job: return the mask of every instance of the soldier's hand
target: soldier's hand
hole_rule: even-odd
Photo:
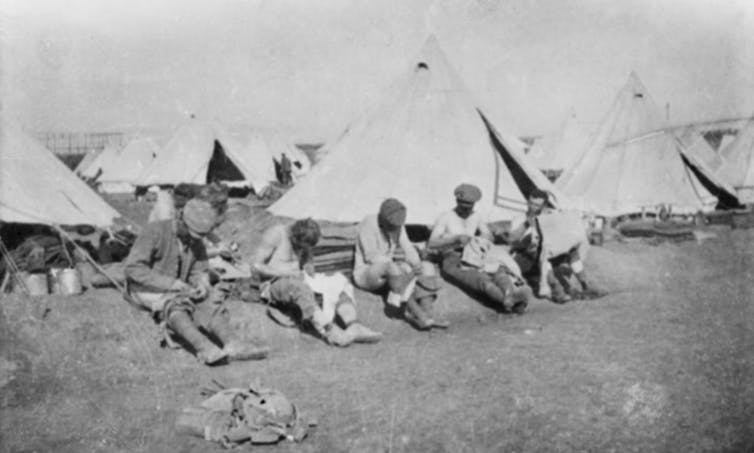
[[[171,291],[178,292],[189,292],[193,289],[192,288],[189,284],[181,280],[177,279],[173,282],[173,283],[170,288]]]
[[[302,271],[306,274],[313,277],[316,273],[314,264],[310,262],[311,263],[307,263],[303,266]]]
[[[203,285],[198,285],[190,289],[190,295],[191,299],[203,299],[207,297],[209,293],[209,288]]]
[[[456,241],[458,245],[462,246],[466,246],[471,240],[471,236],[465,235],[457,235],[456,237]]]

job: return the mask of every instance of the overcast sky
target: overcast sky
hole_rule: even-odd
[[[754,0],[616,0],[612,1],[520,0],[251,0],[247,1],[149,0],[0,0],[2,19],[1,35],[2,103],[4,114],[28,129],[74,131],[174,129],[191,113],[225,122],[281,129],[302,141],[335,137],[351,119],[374,103],[397,75],[408,68],[427,36],[432,32],[478,101],[499,128],[520,135],[547,133],[557,128],[572,109],[585,122],[598,122],[632,69],[636,71],[658,103],[670,102],[672,123],[754,113]]]

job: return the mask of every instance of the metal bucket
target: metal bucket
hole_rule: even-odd
[[[58,294],[65,295],[74,295],[81,294],[82,292],[81,274],[76,268],[66,268],[59,271],[57,275],[57,282]]]
[[[19,273],[19,278],[21,278],[30,295],[35,296],[44,295],[48,294],[48,279],[47,274],[43,273]]]
[[[61,268],[51,268],[48,270],[48,274],[49,290],[50,294],[61,294],[61,290],[59,280],[59,273],[64,270]]]

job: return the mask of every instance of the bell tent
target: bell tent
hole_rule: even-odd
[[[519,141],[512,136],[498,133],[477,107],[464,84],[449,63],[434,37],[430,37],[406,73],[392,85],[386,97],[358,120],[330,147],[326,155],[305,178],[268,209],[274,214],[291,217],[306,217],[341,222],[358,222],[367,214],[375,213],[383,200],[390,197],[398,198],[408,206],[408,223],[431,225],[439,214],[453,205],[453,190],[461,182],[477,184],[484,194],[477,208],[484,212],[490,221],[509,219],[526,210],[525,195],[536,187],[555,194],[555,188],[525,157]]]
[[[692,155],[684,155],[684,146],[671,130],[666,128],[660,112],[636,74],[632,72],[588,146],[572,167],[562,174],[556,184],[576,205],[580,210],[608,217],[639,212],[662,205],[670,205],[674,212],[694,212],[714,209],[718,198],[711,194],[707,187],[714,187],[722,192],[729,191],[700,160]],[[701,181],[697,175],[704,176],[705,181]]]
[[[109,226],[120,214],[111,207],[48,150],[15,127],[3,125],[0,134],[0,221],[7,222],[58,225],[72,225],[85,224],[99,226]]]
[[[735,189],[740,202],[748,204],[754,202],[754,120],[750,120],[739,132],[734,140],[725,148],[720,151],[725,161],[721,167],[717,170],[717,175],[722,179],[731,184]]]
[[[578,122],[574,112],[566,119],[557,133],[551,135],[547,135],[536,141],[527,155],[530,159],[540,170],[548,172],[560,172],[570,167],[582,153],[589,141],[589,136]]]
[[[269,185],[272,165],[272,161],[269,152],[260,147],[249,146],[249,142],[243,134],[233,134],[215,124],[192,118],[188,123],[181,127],[167,144],[158,154],[150,166],[146,168],[139,179],[138,184],[143,186],[156,185],[176,185],[180,183],[205,184],[214,181],[220,181],[233,186],[250,186],[256,193],[260,193]]]

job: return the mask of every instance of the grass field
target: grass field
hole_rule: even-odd
[[[274,349],[268,360],[208,368],[198,364],[187,352],[159,348],[159,331],[146,313],[133,310],[113,289],[90,291],[79,297],[50,296],[32,300],[15,294],[2,300],[0,363],[0,451],[106,452],[221,451],[221,447],[174,432],[177,411],[200,402],[199,389],[215,379],[230,386],[241,386],[255,378],[286,393],[305,414],[318,418],[318,429],[304,443],[259,447],[260,451],[294,452],[754,452],[754,295],[754,231],[713,228],[714,238],[699,242],[651,244],[641,240],[614,242],[593,248],[586,266],[611,294],[603,299],[558,305],[537,300],[523,316],[500,315],[447,284],[440,305],[454,323],[447,332],[419,333],[403,322],[384,317],[380,299],[358,292],[360,315],[366,323],[386,333],[383,343],[336,349],[294,329],[284,329],[267,318],[261,305],[232,302],[233,321],[247,335],[268,343]]]

